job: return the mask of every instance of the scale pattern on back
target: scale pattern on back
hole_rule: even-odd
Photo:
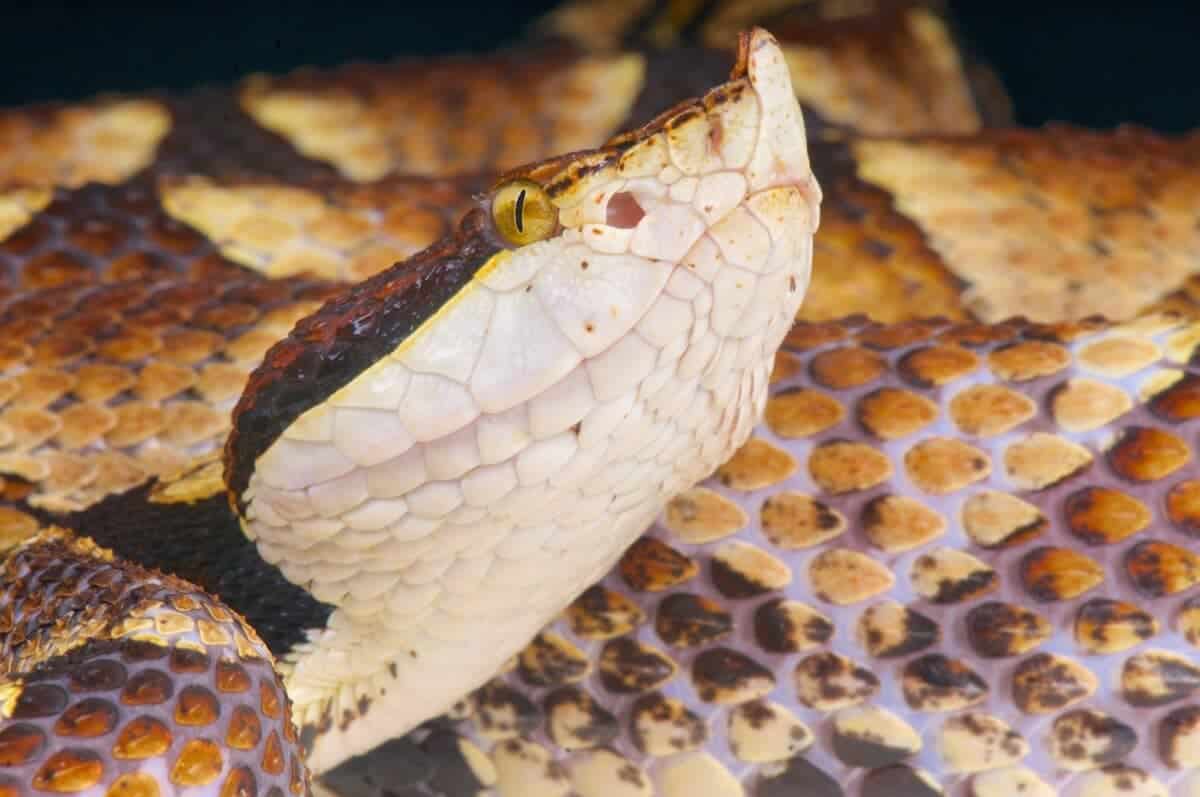
[[[797,327],[777,364],[772,401],[754,439],[710,481],[675,500],[650,535],[491,684],[442,718],[328,774],[323,785],[351,795],[552,797],[860,795],[921,794],[1046,795],[1032,769],[1076,795],[1200,793],[1200,708],[1196,707],[1200,504],[1195,435],[1194,327],[1145,321],[1128,326],[917,323],[883,328],[854,321]],[[174,97],[151,96],[0,113],[0,551],[31,537],[40,524],[114,495],[177,501],[214,484],[215,475],[148,492],[144,483],[211,461],[229,427],[227,413],[264,350],[324,297],[415,252],[445,232],[485,179],[431,175],[495,168],[593,143],[702,88],[728,67],[720,42],[732,4],[715,3],[699,37],[715,49],[587,55],[553,47],[534,55],[307,71]],[[969,131],[996,117],[931,3],[849,3],[882,16],[830,22],[846,10],[835,0],[776,17],[814,130],[813,165],[828,197],[803,318],[829,319],[864,310],[885,321],[935,315],[996,321],[1024,308],[1046,318],[1161,307],[1196,314],[1195,136],[1170,139],[1139,131],[984,133],[953,144],[936,133]],[[107,552],[53,533],[11,558],[0,609],[6,670],[54,660],[41,687],[0,681],[0,708],[34,712],[0,738],[0,797],[31,781],[64,792],[95,788],[96,767],[78,733],[104,728],[125,684],[158,666],[143,645],[113,640],[91,647],[36,612],[56,556],[72,590],[113,583]],[[263,642],[207,595],[142,572],[154,588],[129,633],[153,632],[184,660],[205,646],[215,657],[180,670],[182,687],[241,684],[232,661]],[[230,793],[298,793],[294,735],[272,700],[245,706],[279,725],[276,745],[221,759],[186,733],[167,737],[164,758]],[[264,617],[293,596],[278,589],[251,624],[273,650],[287,650],[299,632],[291,616]],[[388,113],[412,101],[425,123],[455,125],[438,148]],[[165,533],[230,522],[217,497]],[[455,88],[446,104],[412,79],[431,70]],[[82,673],[109,677],[77,705],[64,700]],[[1028,266],[1032,294],[1007,293],[996,278]],[[146,724],[112,731],[157,750],[164,737]],[[275,780],[247,785],[241,767],[262,766]],[[858,139],[851,131],[925,134],[911,139]],[[130,549],[150,551],[160,530],[152,524]],[[149,787],[134,779],[118,782],[127,795]],[[1063,264],[1077,279],[1042,278]],[[208,700],[181,708],[204,720]],[[486,98],[513,97],[522,114]],[[243,698],[221,690],[223,711]],[[1074,225],[1047,224],[1052,209]],[[99,513],[121,520],[119,501]],[[324,610],[300,600],[296,614]]]

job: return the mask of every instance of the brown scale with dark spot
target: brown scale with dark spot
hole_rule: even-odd
[[[699,647],[718,640],[728,635],[734,626],[732,616],[722,608],[720,603],[704,597],[688,593],[675,593],[664,598],[659,604],[656,615],[655,628],[661,639],[668,644],[678,648]]]
[[[1094,694],[1099,686],[1097,678],[1087,667],[1072,659],[1052,653],[1035,653],[1021,661],[1012,672],[1012,689],[1013,699],[1019,709],[1026,713],[1035,715],[1049,713],[1072,706]]]
[[[805,604],[781,598],[773,598],[764,602],[755,610],[753,622],[756,642],[766,651],[773,653],[791,653],[809,649],[825,643],[831,638],[835,630],[832,621]]]
[[[654,648],[627,637],[622,637],[606,643],[600,653],[597,669],[601,683],[608,691],[619,694],[634,694],[658,688],[676,674],[677,666],[670,657]]]
[[[726,647],[718,646],[703,651],[693,660],[691,668],[691,680],[701,699],[708,703],[735,704],[765,696],[775,685],[775,677],[769,669],[748,656]]]
[[[1168,517],[1178,530],[1191,537],[1200,537],[1200,481],[1189,479],[1181,481],[1172,488],[1167,495],[1166,506]]]
[[[1182,769],[1194,767],[1200,764],[1200,706],[1186,705],[1172,710],[1162,718],[1159,726],[1158,743],[1159,754],[1163,762],[1173,769]]]
[[[564,750],[586,749],[607,744],[617,736],[619,729],[615,716],[601,706],[597,700],[587,692],[576,687],[566,687],[552,692],[544,698],[543,707],[546,719],[547,732],[551,739]]]
[[[809,548],[836,537],[845,531],[847,524],[844,516],[824,503],[801,493],[782,491],[765,499],[761,507],[760,520],[764,534],[773,545],[786,550]]]
[[[1101,487],[1087,487],[1072,494],[1067,500],[1065,507],[1068,529],[1083,542],[1092,545],[1098,545],[1118,543],[1144,530],[1152,520],[1151,510],[1141,501],[1118,490]]]
[[[940,712],[957,710],[977,704],[987,697],[989,686],[986,681],[964,662],[938,653],[929,653],[911,660],[904,668],[901,679],[901,687],[907,704],[916,711]]]
[[[1091,709],[1075,709],[1061,714],[1054,720],[1049,733],[1050,753],[1058,765],[1068,770],[1083,770],[1102,767],[1121,762],[1138,744],[1138,735],[1135,729],[1109,715]]]
[[[1180,469],[1192,459],[1192,453],[1186,442],[1172,432],[1153,427],[1132,427],[1125,430],[1120,438],[1108,453],[1109,464],[1117,474],[1134,483],[1143,483],[1165,478]]]
[[[587,674],[591,665],[586,656],[570,642],[558,635],[549,632],[538,635],[521,653],[518,659],[518,672],[524,682],[534,687],[544,687],[559,686],[582,680]]]
[[[791,569],[776,557],[757,546],[739,542],[731,542],[716,550],[711,558],[710,575],[713,584],[722,595],[731,599],[746,599],[762,596],[772,591],[784,588],[791,580]]]
[[[1188,697],[1200,688],[1200,666],[1190,657],[1168,651],[1151,649],[1137,653],[1126,659],[1120,675],[1120,688],[1123,698],[1131,705],[1141,707],[1166,705]]]
[[[798,662],[793,673],[793,678],[797,696],[801,703],[817,710],[827,712],[862,703],[870,699],[879,691],[880,683],[878,676],[870,670],[839,654],[831,652],[809,654]]]
[[[533,730],[541,720],[539,709],[528,696],[500,680],[493,680],[475,692],[473,696],[475,705],[474,720],[479,731],[486,737],[494,739],[505,739],[525,734]]]
[[[626,634],[644,621],[645,616],[642,609],[634,602],[620,593],[595,584],[584,591],[566,610],[565,617],[572,631],[584,639],[609,639]]]
[[[648,756],[663,756],[698,748],[708,739],[708,726],[699,716],[679,700],[665,697],[656,691],[641,696],[634,702],[630,710],[630,732],[634,746]]]
[[[1136,589],[1148,598],[1155,598],[1176,594],[1188,589],[1200,581],[1200,556],[1185,548],[1169,542],[1146,540],[1132,547],[1125,553],[1124,564],[1126,572]]]
[[[920,556],[913,564],[912,577],[917,591],[924,597],[936,604],[957,604],[969,601],[994,591],[999,586],[999,578],[995,571],[980,560],[967,553],[953,549],[942,548]]]
[[[699,570],[698,565],[674,548],[652,537],[642,537],[630,547],[622,557],[618,567],[626,583],[633,589],[656,592],[663,591],[679,585],[695,577]]]
[[[1081,605],[1076,613],[1074,629],[1076,643],[1086,652],[1094,654],[1104,654],[1124,651],[1156,635],[1159,630],[1159,620],[1149,612],[1131,603],[1104,598],[1095,598]]]
[[[965,532],[976,545],[989,550],[1016,547],[1044,535],[1050,526],[1047,518],[1036,506],[1011,494],[992,490],[981,490],[968,498],[963,504],[962,521]]]
[[[1099,586],[1104,580],[1104,571],[1100,564],[1086,555],[1064,548],[1045,546],[1029,551],[1020,561],[1020,577],[1026,592],[1036,601],[1047,603],[1072,599]]]
[[[896,658],[919,652],[937,643],[941,638],[941,628],[936,621],[921,613],[892,601],[886,601],[868,608],[860,614],[856,634],[859,644],[873,656],[881,658]]]

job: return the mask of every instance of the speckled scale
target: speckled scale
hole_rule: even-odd
[[[794,474],[763,488],[710,480],[690,499],[686,524],[678,506],[596,587],[587,592],[552,630],[579,647],[598,666],[609,639],[626,639],[675,663],[679,673],[632,700],[607,689],[597,666],[579,684],[615,717],[618,733],[610,743],[653,780],[658,757],[684,750],[707,750],[754,797],[807,793],[856,796],[899,788],[958,796],[975,783],[988,797],[1009,783],[1062,785],[1067,771],[1049,768],[1040,751],[1042,723],[1091,733],[1096,789],[1122,775],[1111,767],[1130,761],[1167,782],[1169,761],[1191,760],[1197,724],[1186,710],[1194,696],[1194,648],[1183,636],[1200,637],[1200,612],[1187,610],[1198,571],[1187,530],[1190,481],[1200,479],[1192,463],[1142,482],[1103,454],[1103,436],[1083,438],[1089,457],[1034,432],[1056,428],[1049,391],[1080,368],[1080,352],[1088,352],[1088,379],[1106,379],[1134,396],[1148,396],[1155,366],[1105,376],[1106,340],[1150,341],[1161,350],[1191,329],[1168,322],[1111,330],[1013,324],[977,327],[931,324],[916,338],[860,356],[855,386],[829,387],[828,360],[807,368],[812,359],[891,329],[854,321],[828,325],[797,325],[785,354],[800,365],[775,380],[760,435],[800,463]],[[887,442],[855,420],[858,401],[886,388],[906,391],[930,402],[938,412],[927,426]],[[1030,401],[1035,414],[988,435],[959,431],[952,407],[956,395],[991,384]],[[763,595],[746,595],[712,579],[714,562],[727,562],[733,542],[759,549],[790,569],[790,579]],[[778,749],[767,721],[756,738],[754,705],[776,705],[813,730],[843,720],[842,736],[816,734],[812,744],[790,760],[746,761],[736,751]],[[941,534],[917,534],[910,549],[881,536],[879,501],[886,495],[913,501],[945,523]],[[865,746],[848,752],[856,714],[879,710],[895,718],[893,740],[870,754],[881,762],[871,776],[860,775]],[[798,391],[816,391],[842,407],[828,426],[793,435],[787,408],[772,414],[775,400],[794,401]],[[933,438],[963,442],[990,461],[986,479],[950,445],[924,464],[913,482],[903,458],[916,444]],[[1152,424],[1145,406],[1137,406],[1095,434]],[[1148,703],[1173,716],[1158,735],[1137,732]],[[517,670],[503,679],[539,702],[550,690],[529,687]],[[539,741],[568,769],[578,756],[539,734]],[[1031,442],[1055,458],[1046,463],[1010,453]],[[1178,524],[1145,521],[1160,508],[1173,507]],[[854,447],[811,464],[830,442]],[[1171,427],[1174,434],[1199,440],[1190,420]],[[979,423],[1011,406],[983,403]],[[827,533],[817,516],[837,517],[844,526]],[[755,483],[745,459],[738,478]],[[898,504],[892,517],[919,517]],[[907,737],[905,727],[916,729],[922,744]]]

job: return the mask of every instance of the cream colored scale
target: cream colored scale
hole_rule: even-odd
[[[807,288],[820,191],[809,169],[802,119],[779,47],[760,30],[751,42],[747,78],[679,116],[555,198],[561,232],[553,237],[501,253],[408,340],[318,407],[304,414],[260,457],[246,493],[246,528],[267,560],[336,609],[328,624],[283,662],[298,723],[315,724],[329,714],[335,724],[317,736],[309,765],[316,774],[441,712],[492,675],[573,598],[605,573],[671,497],[709,474],[745,441],[764,406],[770,365]],[[610,201],[628,208],[631,197],[644,214],[632,225],[609,224]]]

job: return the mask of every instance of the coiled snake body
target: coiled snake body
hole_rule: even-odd
[[[0,794],[258,794],[596,796],[1191,794],[1200,760],[1199,610],[1190,592],[1199,580],[1193,308],[1188,279],[1197,261],[1196,140],[1135,132],[979,130],[1005,113],[989,78],[960,52],[934,7],[906,2],[863,9],[573,3],[546,23],[561,38],[497,57],[252,78],[235,89],[21,110],[0,117],[0,408],[0,662]],[[610,49],[632,28],[648,31],[648,48]]]

